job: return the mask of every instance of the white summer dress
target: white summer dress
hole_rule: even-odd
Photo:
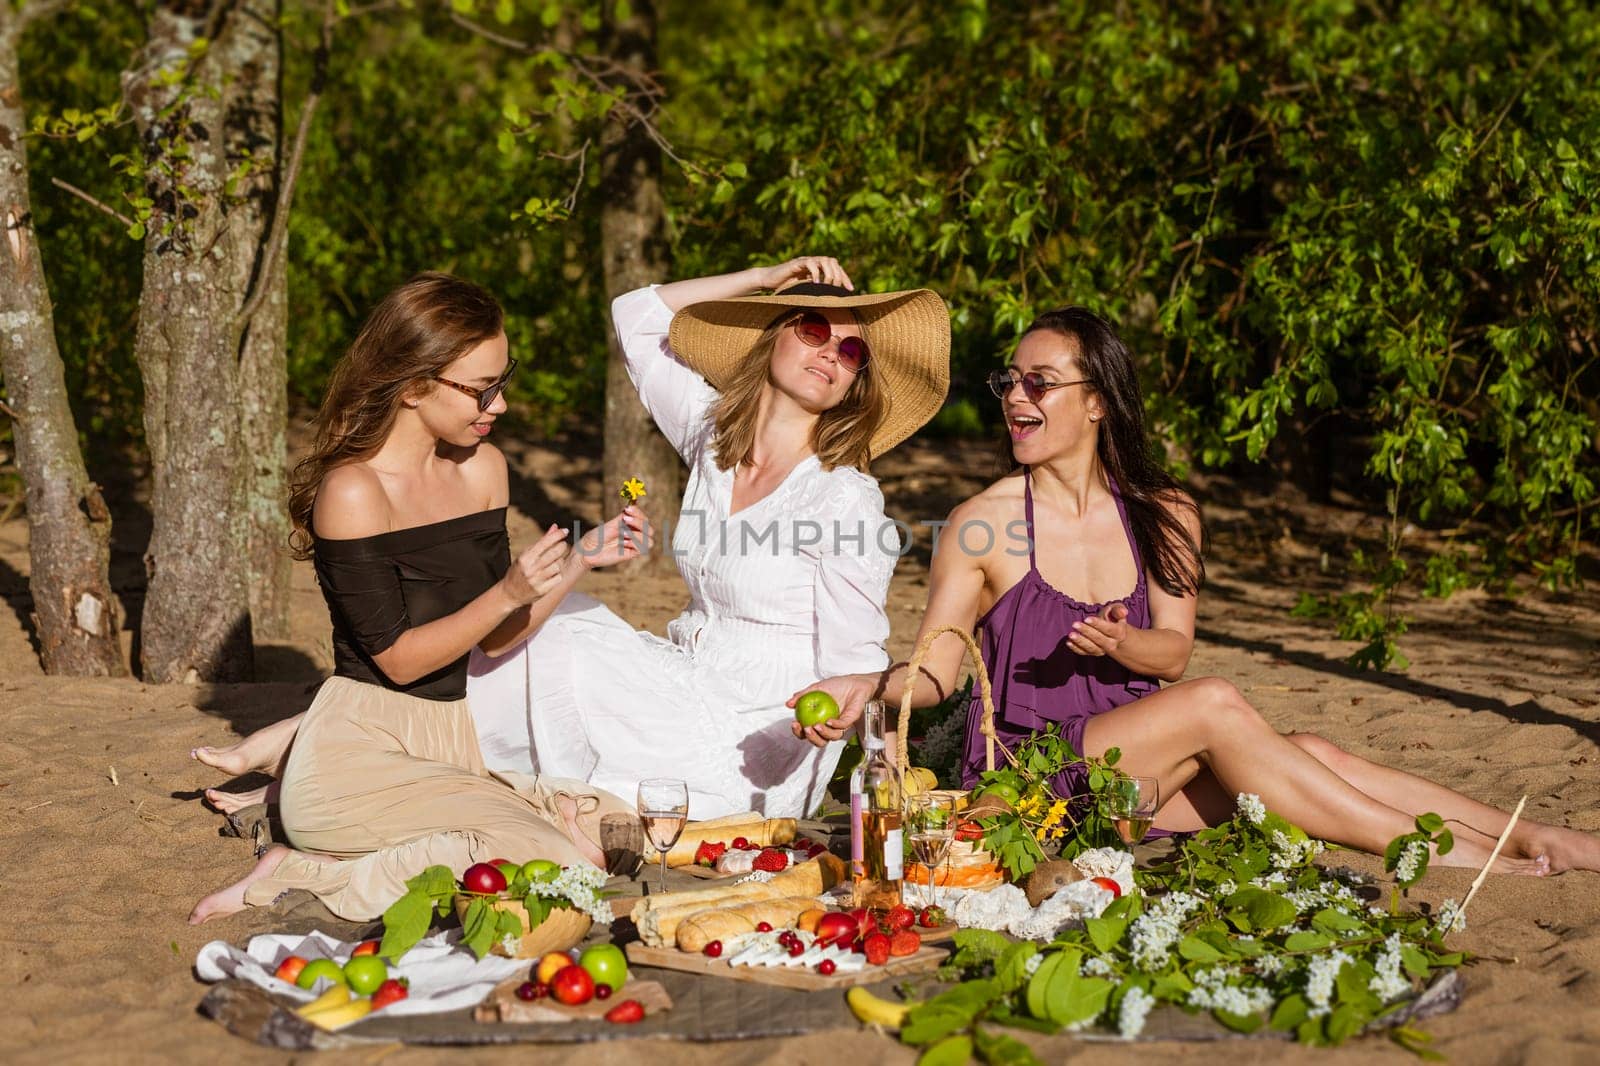
[[[889,626],[884,604],[900,541],[875,479],[851,467],[825,471],[814,456],[804,459],[774,492],[730,517],[733,470],[719,470],[712,453],[709,411],[718,394],[666,346],[672,312],[651,287],[617,297],[611,308],[630,376],[645,407],[690,469],[680,520],[670,543],[691,597],[688,608],[668,625],[669,640],[635,629],[594,599],[573,593],[533,638],[495,660],[473,651],[466,694],[488,767],[583,780],[630,800],[645,777],[679,778],[687,782],[693,820],[754,809],[771,817],[803,817],[817,810],[840,754],[838,743],[821,750],[793,737],[788,697],[822,677],[884,669]]]

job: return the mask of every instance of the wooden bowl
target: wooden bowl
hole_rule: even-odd
[[[543,922],[523,934],[515,954],[507,952],[499,942],[492,947],[491,952],[497,955],[533,959],[550,952],[566,951],[582,942],[591,929],[593,921],[586,913],[570,907],[559,907],[552,910]],[[526,929],[529,917],[522,900],[503,898],[494,901],[495,910],[517,914]],[[465,912],[473,896],[458,894],[453,901],[458,920],[465,921]]]

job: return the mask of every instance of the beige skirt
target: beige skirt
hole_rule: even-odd
[[[491,774],[485,769],[466,700],[443,702],[423,699],[338,676],[324,683],[306,714],[292,746],[282,780],[280,815],[294,851],[273,873],[249,886],[246,903],[265,906],[292,887],[311,891],[336,914],[351,920],[375,919],[405,891],[405,881],[432,865],[448,865],[458,876],[472,863],[497,858],[520,862],[542,857],[565,865],[589,861],[560,805],[568,797],[576,806],[576,831],[588,839],[588,854],[599,854],[600,820],[607,814],[632,814],[632,805],[579,781]]]

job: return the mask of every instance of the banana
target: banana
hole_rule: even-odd
[[[893,1003],[870,992],[863,986],[853,986],[846,993],[847,1004],[860,1022],[867,1025],[894,1030],[901,1028],[914,1003]]]
[[[371,999],[363,997],[352,1000],[346,1004],[303,1016],[309,1022],[326,1031],[336,1030],[360,1020],[372,1011]]]
[[[303,1017],[332,1008],[342,1006],[349,1003],[352,997],[351,991],[347,986],[335,984],[315,999],[295,1009],[295,1013]]]

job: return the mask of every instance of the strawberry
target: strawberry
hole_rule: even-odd
[[[1119,884],[1111,878],[1100,876],[1091,879],[1092,883],[1112,893],[1114,900],[1121,897],[1122,891]]]
[[[763,849],[753,862],[753,869],[759,871],[780,872],[788,866],[788,857],[784,851],[773,849]]]
[[[604,1016],[608,1022],[620,1024],[632,1024],[643,1020],[645,1013],[643,1007],[637,1000],[630,999],[621,1002],[606,1012]]]
[[[379,1010],[394,1002],[408,998],[409,990],[409,981],[405,978],[392,978],[385,981],[372,995],[372,1010]]]
[[[737,850],[749,850],[751,846],[747,838],[741,836],[735,838],[732,842],[732,847]]]
[[[890,956],[902,956],[915,955],[921,948],[921,937],[913,930],[902,930],[894,933],[891,938],[890,949]]]
[[[901,931],[910,929],[916,924],[917,914],[913,909],[902,904],[897,904],[889,910],[886,916],[885,924],[889,931]]]
[[[891,938],[883,933],[872,933],[865,938],[864,945],[864,952],[867,960],[871,965],[884,965],[891,954]]]
[[[727,850],[727,845],[719,842],[702,842],[697,849],[694,858],[694,865],[713,867]]]
[[[918,924],[924,928],[936,928],[947,923],[948,919],[947,915],[943,908],[936,905],[930,905],[922,910],[918,917]]]
[[[954,832],[955,840],[968,842],[981,840],[984,834],[983,828],[976,821],[964,820],[959,822]]]

